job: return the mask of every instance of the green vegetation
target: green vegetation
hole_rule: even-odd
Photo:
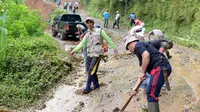
[[[197,0],[193,0],[191,3],[191,0],[82,0],[82,4],[86,7],[88,7],[86,9],[91,16],[102,18],[102,14],[105,9],[109,9],[109,11],[111,14],[112,20],[114,20],[115,13],[117,10],[121,13],[121,17],[120,24],[123,26],[128,26],[129,24],[128,16],[134,11],[136,15],[140,20],[144,21],[147,29],[149,31],[153,29],[158,28],[164,31],[164,33],[168,35],[169,38],[174,40],[174,41],[187,46],[192,47],[199,49],[200,39],[199,33],[200,29],[200,12],[199,8],[200,2]]]
[[[0,28],[0,36],[1,34],[0,41],[0,63],[3,63],[4,62],[6,58],[7,44],[7,34],[6,36],[7,30],[3,27],[5,27],[6,15],[6,13],[4,13],[0,18],[1,23]]]
[[[45,34],[44,35],[44,30],[47,25],[45,24],[40,16],[38,16],[38,12],[29,10],[24,4],[19,4],[20,2],[16,0],[7,0],[3,1],[0,1],[0,15],[3,15],[4,19],[0,19],[0,26],[4,25],[4,28],[7,29],[7,45],[5,42],[1,41],[7,48],[7,57],[5,57],[5,62],[1,62],[0,65],[0,109],[5,107],[10,108],[24,107],[29,106],[43,97],[46,91],[53,86],[64,76],[68,75],[71,69],[71,65],[66,59],[67,55],[54,39]],[[6,19],[5,16],[5,11],[7,11]],[[5,54],[0,52],[0,56]],[[5,33],[3,33],[3,37],[5,38]],[[2,34],[2,29],[0,33]],[[6,22],[3,21],[6,20]]]

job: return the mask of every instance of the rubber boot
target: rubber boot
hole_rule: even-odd
[[[159,107],[159,106],[158,102],[148,102],[148,112],[160,112]]]
[[[88,74],[88,78],[87,81],[86,86],[87,87],[83,88],[83,93],[89,93],[90,92],[90,88],[92,81],[92,76]]]
[[[100,87],[98,79],[97,74],[94,74],[93,77],[93,85],[94,85],[93,89],[101,88]]]

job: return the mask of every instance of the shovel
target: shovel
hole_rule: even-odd
[[[123,109],[119,109],[117,106],[113,111],[114,112],[124,112],[125,109],[131,100],[133,96],[134,95],[131,95],[125,104],[122,108]],[[135,90],[135,91],[139,91],[138,90],[143,81],[140,81],[139,84],[138,84],[136,89]]]

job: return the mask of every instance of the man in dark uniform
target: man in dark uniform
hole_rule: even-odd
[[[169,52],[168,49],[174,48],[173,47],[173,42],[169,40],[165,40],[161,39],[162,40],[157,40],[149,41],[150,44],[154,46],[158,51],[159,49],[159,52],[164,53],[165,52],[168,59],[172,58],[172,57]]]
[[[136,95],[138,92],[139,91],[135,91],[141,81],[145,80],[146,72],[150,74],[150,80],[147,87],[147,93],[146,91],[147,96],[148,106],[148,112],[160,112],[159,107],[158,101],[158,97],[160,93],[160,91],[164,83],[164,71],[167,71],[168,77],[171,73],[171,66],[170,64],[164,55],[157,50],[157,49],[147,42],[139,42],[139,40],[133,36],[129,35],[131,36],[127,36],[124,41],[125,43],[126,49],[128,50],[137,56],[138,58],[141,71],[141,75],[139,76],[136,84],[134,88],[133,87],[132,95]]]

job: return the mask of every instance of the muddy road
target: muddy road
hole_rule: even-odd
[[[116,107],[121,108],[129,97],[129,93],[132,89],[140,72],[139,71],[138,60],[136,56],[132,56],[129,52],[125,50],[124,46],[123,39],[127,34],[128,31],[125,29],[111,29],[111,22],[109,29],[104,29],[116,44],[119,51],[119,55],[116,59],[113,55],[112,49],[109,49],[108,56],[109,54],[109,59],[106,63],[102,61],[100,64],[98,76],[101,84],[101,88],[93,91],[86,95],[81,95],[77,94],[77,90],[85,86],[86,80],[86,75],[84,71],[83,63],[77,63],[74,71],[65,80],[66,84],[59,87],[52,93],[54,97],[45,102],[44,108],[31,109],[25,110],[28,112],[32,111],[41,112],[111,112]],[[160,98],[160,108],[161,112],[200,112],[200,57],[200,52],[196,50],[188,48],[175,44],[173,49],[169,51],[173,57],[169,60],[173,68],[173,71],[170,77],[171,91],[162,90]],[[126,109],[126,112],[143,112],[140,106],[141,102],[142,93],[141,92],[135,97],[134,97]],[[76,46],[79,42],[66,40],[62,41],[58,37],[54,39],[56,39],[65,49],[67,53],[71,48]],[[80,14],[84,20],[89,16],[83,11],[80,11],[79,15]],[[103,22],[99,19],[95,19],[95,23],[99,25],[103,26]],[[82,57],[81,53],[75,55],[76,59]],[[51,33],[50,31],[47,33]]]

